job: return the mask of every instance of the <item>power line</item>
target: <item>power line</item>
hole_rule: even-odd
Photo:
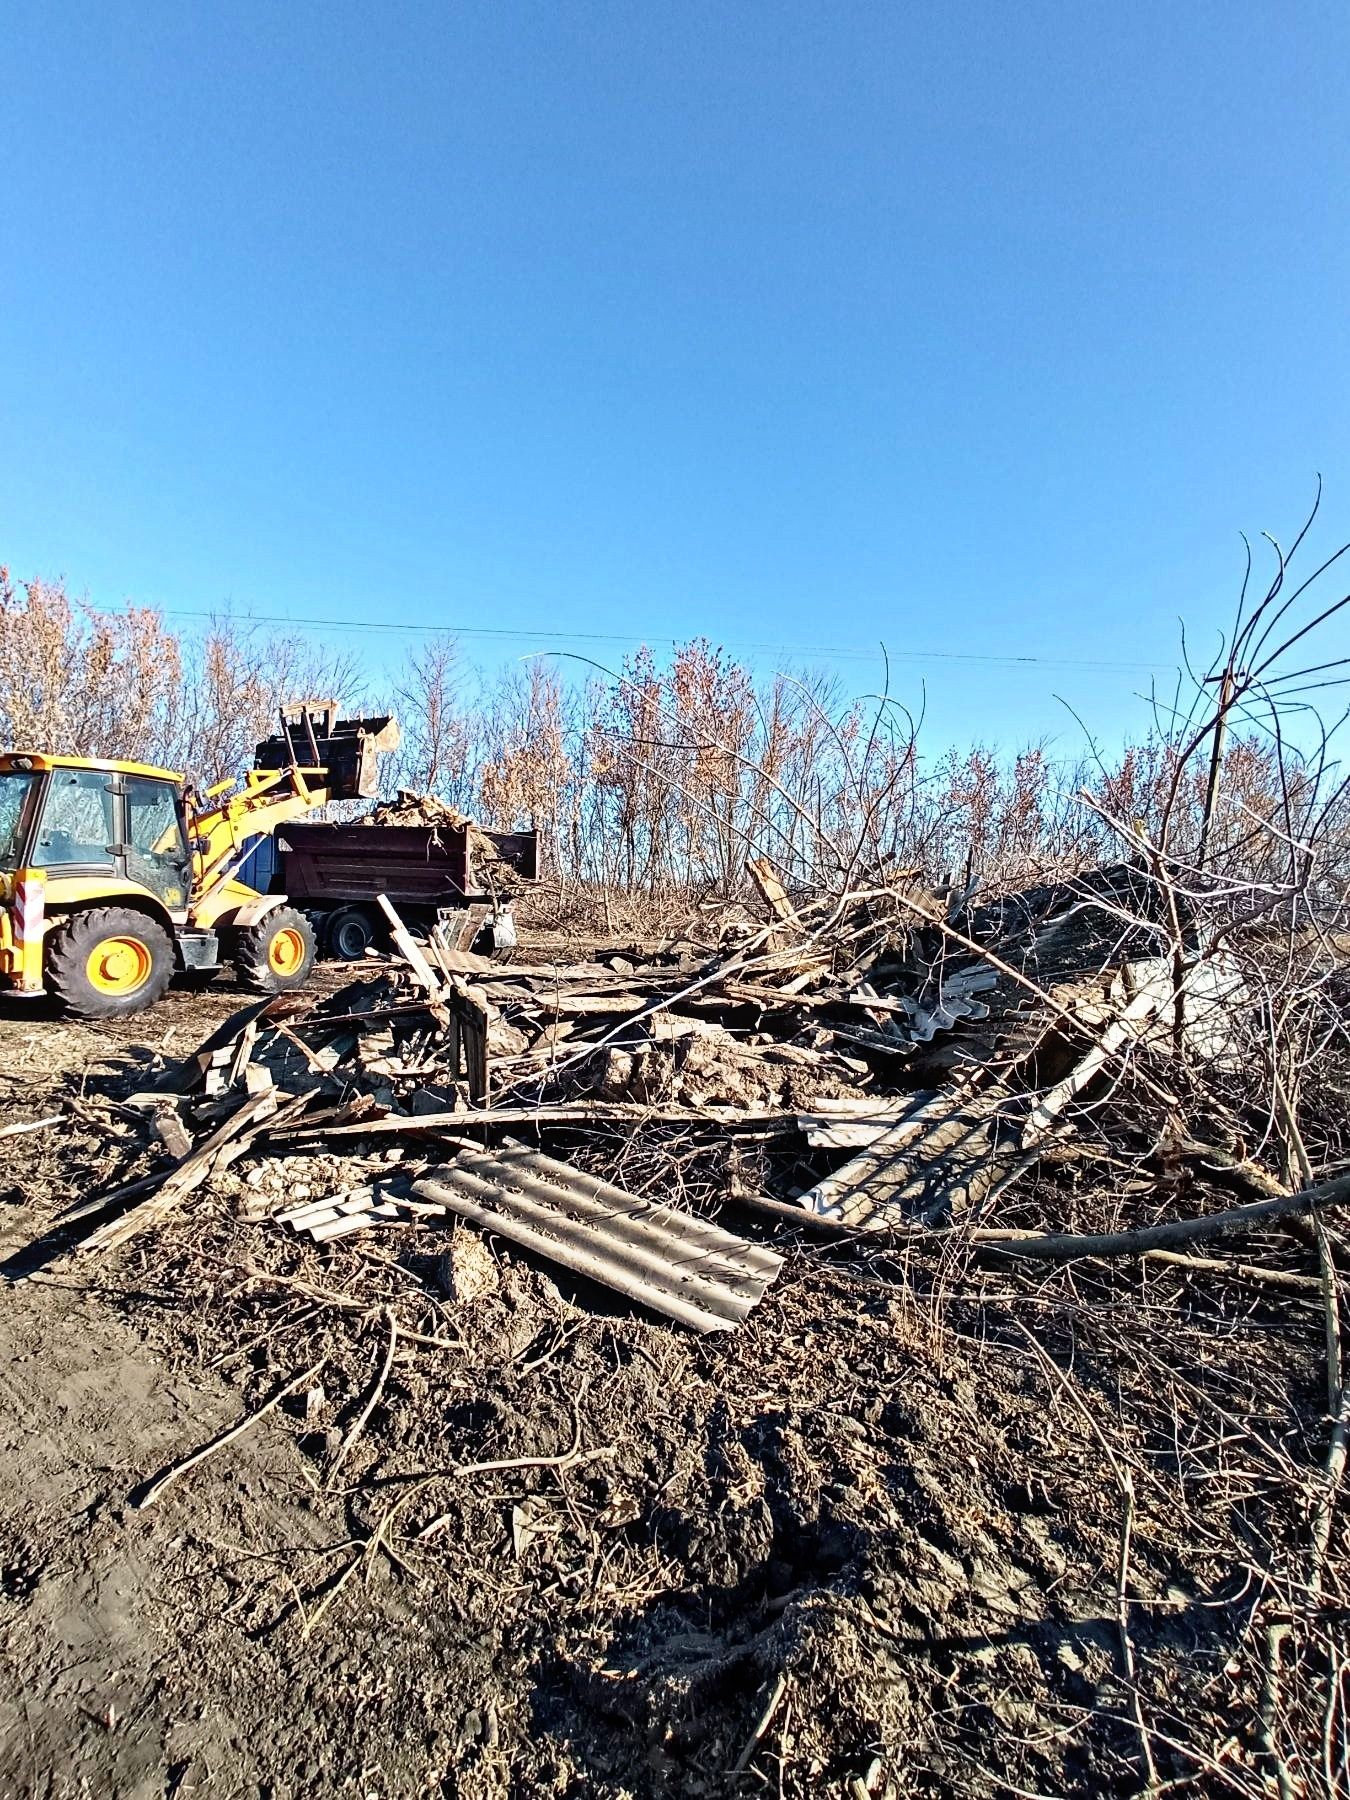
[[[252,612],[236,615],[223,610],[165,607],[155,609],[169,617],[285,625],[294,628],[394,634],[419,634],[508,641],[636,645],[665,639],[666,634],[623,634],[368,620],[298,617],[283,614]],[[1102,659],[1080,659],[1000,652],[964,652],[935,649],[892,649],[888,646],[885,653],[891,662],[934,662],[1104,672],[1154,673],[1170,671],[1172,665]],[[881,659],[881,648],[863,649],[856,646],[796,645],[727,641],[721,647],[746,653],[799,659],[812,657],[875,662]]]

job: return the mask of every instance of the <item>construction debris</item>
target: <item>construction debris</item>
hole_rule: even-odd
[[[173,1107],[157,1108],[154,1127],[177,1161],[126,1213],[95,1228],[81,1247],[109,1249],[175,1209],[262,1144],[350,1142],[353,1161],[388,1133],[457,1155],[412,1186],[356,1180],[297,1200],[277,1218],[319,1243],[377,1226],[425,1225],[448,1210],[701,1328],[739,1322],[745,1311],[716,1293],[676,1306],[670,1280],[653,1276],[683,1232],[712,1243],[686,1206],[658,1208],[605,1177],[603,1143],[619,1121],[676,1160],[690,1203],[724,1202],[784,1219],[797,1209],[843,1229],[892,1232],[982,1222],[992,1199],[1072,1137],[1095,1095],[1148,1066],[1224,1054],[1235,998],[1194,943],[1169,944],[1164,907],[1145,873],[1125,864],[972,907],[969,889],[945,901],[901,874],[850,895],[792,898],[765,858],[751,866],[770,922],[730,927],[723,946],[579,963],[458,966],[456,950],[435,926],[420,943],[380,894],[397,961],[316,1003],[291,996],[248,1006],[166,1082],[180,1092],[198,1090],[198,1143]],[[771,1267],[717,1227],[714,1272]]]
[[[248,1005],[179,1060],[137,1069],[134,1093],[67,1093],[10,1142],[39,1149],[62,1118],[97,1144],[97,1165],[58,1227],[57,1250],[135,1291],[208,1341],[248,1391],[232,1426],[198,1432],[136,1497],[142,1505],[206,1464],[176,1503],[196,1502],[261,1418],[297,1437],[339,1561],[293,1580],[303,1643],[380,1605],[379,1569],[412,1586],[463,1561],[520,1642],[567,1661],[566,1741],[611,1744],[593,1786],[647,1792],[614,1743],[661,1744],[673,1718],[708,1790],[761,1760],[785,1717],[827,1757],[847,1737],[851,1792],[904,1792],[899,1770],[873,1782],[874,1742],[944,1744],[940,1791],[962,1791],[964,1731],[933,1724],[933,1632],[959,1707],[998,1719],[1007,1694],[1034,1696],[1036,1721],[1072,1715],[1130,1790],[1140,1740],[1131,1707],[1170,1718],[1178,1687],[1163,1629],[1202,1594],[1207,1632],[1236,1557],[1219,1465],[1250,1495],[1271,1480],[1260,1417],[1282,1418],[1294,1378],[1272,1358],[1260,1378],[1210,1362],[1217,1338],[1252,1320],[1245,1356],[1338,1316],[1318,1244],[1334,1241],[1350,1178],[1268,1167],[1259,1119],[1244,1115],[1239,1056],[1261,1022],[1195,900],[1181,906],[1130,864],[983,900],[969,882],[941,891],[893,870],[843,893],[798,892],[762,858],[751,869],[764,916],[729,920],[718,939],[504,963],[468,956],[448,932],[381,902],[395,954],[320,992]],[[1091,1792],[1055,1751],[1019,1749],[1017,1791]],[[1328,1452],[1314,1516],[1316,1568],[1339,1582],[1333,1502],[1342,1462]],[[1293,1473],[1288,1511],[1261,1532],[1308,1540],[1306,1477]],[[1123,1675],[1088,1633],[1102,1617],[1132,1661]],[[1245,1657],[1249,1615],[1235,1602],[1223,1653]],[[1185,1316],[1186,1369],[1174,1378],[1173,1319]],[[679,1788],[687,1752],[676,1745],[660,1791]],[[1122,1380],[1136,1436],[1116,1439]],[[474,1636],[494,1627],[456,1587]],[[1281,1564],[1280,1606],[1296,1605],[1297,1579]],[[1201,1564],[1194,1543],[1229,1546]]]
[[[739,1325],[781,1269],[782,1258],[686,1212],[638,1198],[510,1140],[499,1154],[470,1155],[430,1172],[413,1186],[418,1196],[620,1292],[699,1332],[724,1330]]]

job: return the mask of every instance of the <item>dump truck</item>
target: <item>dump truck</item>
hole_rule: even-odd
[[[284,893],[260,893],[237,877],[251,843],[335,799],[373,798],[378,789],[380,757],[400,740],[392,717],[340,719],[334,701],[301,701],[281,709],[279,731],[256,746],[253,768],[197,794],[181,773],[137,762],[25,751],[0,752],[0,991],[53,998],[65,1012],[85,1018],[117,1017],[140,1011],[160,997],[177,971],[211,972],[231,963],[242,985],[273,994],[305,985],[317,953],[312,924]]]
[[[277,857],[271,884],[310,917],[323,955],[353,961],[387,942],[387,923],[376,896],[385,895],[411,930],[424,932],[442,924],[453,946],[468,948],[482,927],[493,933],[496,947],[503,947],[509,919],[509,901],[522,883],[534,880],[537,872],[537,834],[533,831],[489,832],[463,819],[433,824],[327,823],[288,824],[274,839]]]

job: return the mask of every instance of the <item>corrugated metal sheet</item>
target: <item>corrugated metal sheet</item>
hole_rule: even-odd
[[[414,1194],[445,1206],[466,1219],[618,1291],[701,1333],[736,1328],[762,1296],[782,1266],[782,1258],[705,1220],[635,1196],[520,1144],[494,1151],[465,1154],[414,1183]]]

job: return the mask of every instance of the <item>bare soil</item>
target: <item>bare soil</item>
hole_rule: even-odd
[[[78,1026],[11,1005],[0,1016],[3,1122],[61,1111],[62,1125],[0,1142],[0,1250],[11,1277],[0,1316],[0,1792],[28,1795],[673,1795],[1131,1794],[1150,1781],[1138,1724],[1143,1709],[1156,1782],[1171,1791],[1265,1793],[1255,1577],[1307,1523],[1287,1502],[1289,1468],[1318,1460],[1299,1420],[1318,1417],[1317,1309],[1288,1293],[1223,1302],[1170,1274],[1038,1275],[1035,1282],[790,1244],[786,1270],[740,1332],[699,1340],[491,1242],[468,1279],[447,1279],[443,1226],[401,1228],[317,1248],[246,1212],[251,1188],[331,1182],[321,1154],[244,1161],[168,1227],[106,1260],[30,1251],[66,1209],[134,1170],[140,1127],[90,1124],[68,1101],[135,1092],[241,1003],[228,986],[182,993],[121,1028]],[[316,1373],[251,1432],[138,1510],[140,1485],[311,1369]],[[1311,1793],[1318,1752],[1290,1746],[1295,1778]],[[1069,1217],[1089,1203],[1068,1189],[1036,1199]],[[389,1154],[357,1139],[353,1159]]]

